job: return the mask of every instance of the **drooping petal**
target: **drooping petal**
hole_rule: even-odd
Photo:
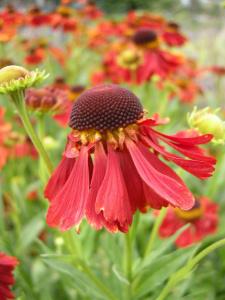
[[[212,140],[213,136],[212,134],[206,134],[194,137],[180,137],[176,135],[168,135],[160,132],[153,129],[151,129],[155,134],[160,136],[166,140],[170,140],[179,144],[189,145],[193,146],[194,145],[206,144]]]
[[[163,207],[167,207],[169,203],[163,198],[158,194],[143,181],[143,189],[145,197],[146,200],[148,205],[152,208],[157,209],[161,209]]]
[[[63,157],[61,161],[53,173],[45,189],[44,195],[47,198],[51,201],[51,199],[55,197],[57,193],[61,190],[69,177],[71,172],[73,168],[75,163],[75,159],[73,158],[69,158]]]
[[[105,218],[107,222],[112,223],[118,224],[118,229],[123,228],[128,228],[132,221],[132,214],[131,207],[127,190],[126,186],[121,169],[120,164],[120,160],[117,152],[113,150],[111,146],[108,146],[107,165],[106,172],[102,183],[98,193],[95,206],[96,208],[96,212],[99,213],[102,211]]]
[[[95,208],[95,204],[97,195],[102,182],[106,171],[107,157],[103,147],[102,143],[97,143],[95,147],[94,158],[94,165],[93,174],[91,182],[90,189],[87,201],[86,208],[86,216],[88,221],[91,225],[97,229],[101,229],[103,227],[104,223],[104,218],[102,212],[101,212],[97,214]]]
[[[181,208],[185,210],[191,209],[194,204],[194,197],[179,177],[168,167],[157,158],[157,156],[149,152],[148,149],[143,146],[137,146],[132,140],[127,140],[126,144],[130,153],[136,168],[140,176],[147,185],[151,188],[164,199],[173,205]]]
[[[195,159],[187,159],[179,156],[175,154],[169,152],[165,150],[165,148],[159,145],[155,136],[153,135],[152,134],[151,138],[144,136],[141,137],[144,143],[156,150],[156,151],[162,155],[167,159],[172,161],[193,175],[201,179],[203,179],[207,178],[212,175],[212,173],[214,170],[215,159],[214,158],[205,156],[204,154],[200,155],[199,152],[195,155]],[[178,146],[173,146],[176,150],[180,150]],[[191,156],[190,151],[189,153],[185,153],[189,156]],[[183,150],[180,151],[184,152]],[[194,155],[194,151],[193,154],[191,155]]]
[[[133,213],[134,212],[138,209],[142,211],[146,210],[147,203],[146,201],[142,183],[142,180],[137,172],[134,164],[127,149],[124,149],[124,150],[118,153],[120,160],[121,167],[125,181],[132,209]]]
[[[87,200],[89,188],[89,179],[88,154],[88,150],[86,147],[82,147],[79,156],[76,161],[68,179],[62,189],[58,193],[52,200],[47,214],[47,221],[48,225],[54,227],[58,226],[62,230],[66,230],[70,228],[75,225],[79,224],[84,214],[85,207]]]

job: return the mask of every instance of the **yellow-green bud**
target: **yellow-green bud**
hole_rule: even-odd
[[[45,71],[41,71],[37,70],[33,71],[29,71],[24,68],[19,66],[11,65],[0,69],[0,94],[7,94],[11,95],[15,92],[19,91],[23,91],[30,87],[31,87],[42,81],[48,77],[48,74],[45,73]]]
[[[225,142],[225,123],[217,114],[217,113],[219,109],[214,110],[214,111],[208,107],[205,108],[201,110],[197,111],[197,110],[196,106],[193,111],[193,112],[188,115],[188,122],[190,126],[191,127],[196,129],[202,134],[210,134],[214,135],[213,142],[217,143],[221,143],[220,144]]]
[[[16,80],[24,77],[29,74],[29,71],[22,67],[14,65],[9,65],[11,66],[2,67],[4,68],[0,69],[0,85],[7,83],[8,83],[12,80]]]

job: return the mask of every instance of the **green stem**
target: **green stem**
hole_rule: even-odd
[[[84,272],[89,278],[107,298],[108,299],[113,300],[117,300],[117,297],[113,295],[113,293],[103,284],[91,270],[84,262],[80,262],[80,267],[81,265],[82,269]]]
[[[49,175],[53,172],[53,167],[48,155],[43,146],[39,138],[35,132],[33,127],[30,121],[25,104],[23,97],[23,93],[22,92],[18,92],[18,93],[11,95],[12,99],[15,104],[24,127],[33,144],[44,161],[48,171]]]
[[[166,214],[167,210],[166,208],[162,208],[160,211],[160,212],[154,223],[148,243],[146,247],[145,254],[144,253],[144,258],[146,258],[152,250],[154,245],[155,239],[156,239],[159,228]]]
[[[73,264],[75,268],[80,267],[82,270],[87,276],[95,285],[106,297],[108,299],[113,300],[117,300],[117,297],[113,295],[113,294],[98,278],[95,274],[88,266],[83,259],[82,254],[82,250],[80,247],[79,241],[74,236],[74,232],[72,230],[65,232],[62,236],[64,239],[64,241],[68,250],[75,259],[73,260]]]
[[[39,117],[38,115],[37,133],[41,141],[42,140],[45,138],[45,121],[44,116],[42,113]],[[48,176],[46,177],[47,173],[46,175],[47,168],[46,170],[46,165],[42,157],[40,157],[39,162],[39,174],[42,181],[44,183],[48,180]]]
[[[160,294],[156,299],[157,300],[162,300],[166,299],[168,295],[176,284],[186,278],[186,277],[196,265],[197,264],[205,257],[212,252],[218,248],[225,245],[225,238],[214,243],[203,250],[197,255],[190,260],[183,268],[179,269],[176,273],[172,275]]]
[[[132,299],[132,291],[131,287],[132,279],[132,244],[131,235],[132,234],[128,233],[124,235],[125,243],[124,261],[124,267],[127,279],[128,279],[129,283],[129,284],[127,287],[125,299],[130,300]]]
[[[190,268],[192,268],[200,261],[206,256],[218,248],[224,245],[225,245],[225,238],[222,239],[216,242],[204,249],[195,256],[194,258],[189,261]]]

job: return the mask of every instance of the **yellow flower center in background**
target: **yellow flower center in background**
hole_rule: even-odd
[[[201,202],[197,201],[196,202],[193,208],[187,211],[182,210],[178,208],[175,208],[174,210],[177,216],[183,220],[187,221],[191,221],[190,222],[200,218],[203,214],[203,208],[200,203]]]
[[[133,70],[135,69],[140,65],[141,59],[140,53],[137,51],[129,49],[130,50],[125,50],[122,52],[120,54],[117,59],[117,62],[121,67]]]

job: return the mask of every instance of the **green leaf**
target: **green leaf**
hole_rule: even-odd
[[[66,275],[69,281],[70,279],[70,284],[75,288],[78,293],[84,296],[88,295],[92,296],[92,299],[105,299],[104,297],[99,291],[89,278],[87,277],[85,273],[80,270],[80,269],[76,268],[70,264],[63,261],[62,262],[62,257],[58,258],[52,258],[43,258],[43,261],[50,267],[58,273]]]
[[[193,250],[192,248],[187,248],[183,249],[179,249],[171,253],[157,258],[156,260],[152,261],[142,269],[142,271],[138,273],[133,283],[134,298],[139,299],[145,295],[153,291],[161,285],[176,271],[187,261],[189,257]]]
[[[35,240],[44,228],[45,224],[43,214],[39,214],[28,223],[26,225],[22,230],[20,239],[19,244],[19,252],[21,252],[28,248]]]

